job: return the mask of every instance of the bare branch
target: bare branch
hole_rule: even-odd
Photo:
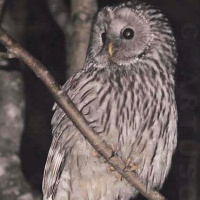
[[[14,54],[28,65],[29,68],[34,71],[37,76],[41,79],[53,96],[58,105],[60,106],[73,122],[83,135],[94,148],[98,152],[106,159],[108,163],[112,166],[132,185],[143,195],[150,200],[165,200],[165,198],[158,192],[147,188],[140,180],[135,172],[128,172],[124,170],[126,165],[117,154],[113,156],[113,152],[111,148],[107,145],[105,141],[101,140],[98,136],[94,131],[94,130],[89,127],[86,121],[65,92],[61,88],[56,82],[52,76],[47,70],[43,64],[42,64],[36,59],[26,51],[18,44],[0,27],[0,41],[7,47],[10,52]]]

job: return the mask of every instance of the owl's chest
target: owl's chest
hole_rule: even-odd
[[[155,87],[151,85],[150,88],[141,82],[123,80],[119,82],[115,81],[111,82],[99,82],[95,81],[87,82],[82,82],[75,88],[68,93],[73,101],[84,116],[92,128],[104,139],[111,145],[116,144],[122,151],[126,158],[133,149],[132,143],[133,145],[136,141],[141,142],[141,136],[145,132],[146,135],[143,139],[142,143],[145,143],[152,134],[152,133],[157,137],[168,122],[169,118],[169,113],[173,115],[169,109],[172,105],[171,104],[167,88],[159,88],[159,86]],[[130,150],[125,151],[127,148]]]
[[[167,114],[167,109],[164,108],[170,104],[171,104],[169,96],[171,92],[167,87],[162,87],[157,84],[155,80],[150,83],[146,83],[141,79],[139,75],[129,76],[107,76],[105,73],[105,76],[100,77],[100,80],[94,80],[94,78],[88,79],[81,81],[70,91],[68,93],[75,104],[85,117],[92,127],[96,128],[96,132],[108,132],[114,129],[118,129],[118,132],[125,129],[129,129],[136,130],[140,127],[142,123],[146,123],[153,118],[156,112],[160,113]],[[158,119],[161,116],[157,116]]]

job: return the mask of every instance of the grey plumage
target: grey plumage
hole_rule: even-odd
[[[161,188],[170,169],[172,156],[176,147],[177,139],[177,116],[174,92],[174,75],[176,60],[176,50],[174,37],[168,21],[160,11],[149,5],[135,1],[121,4],[115,7],[107,7],[98,12],[94,18],[85,66],[67,81],[63,87],[77,107],[82,113],[92,128],[109,144],[119,149],[118,154],[125,160],[131,158],[132,163],[137,166],[137,171],[142,181],[150,187],[157,189]],[[45,168],[43,184],[44,199],[69,200],[126,200],[136,196],[138,192],[124,180],[120,180],[117,172],[111,172],[108,165],[103,158],[93,157],[94,150],[81,134],[62,110],[57,106],[52,120],[53,130],[53,139]],[[112,56],[109,47],[112,41]]]

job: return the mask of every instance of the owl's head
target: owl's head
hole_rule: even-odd
[[[94,18],[93,22],[90,41],[88,49],[87,60],[97,63],[97,66],[102,67],[106,67],[113,63],[119,66],[130,66],[130,64],[139,63],[145,61],[145,59],[159,57],[160,54],[166,53],[166,61],[168,60],[167,56],[171,56],[175,63],[176,55],[175,42],[171,28],[167,20],[160,11],[149,5],[135,1],[127,2],[115,7],[106,7],[99,11]]]

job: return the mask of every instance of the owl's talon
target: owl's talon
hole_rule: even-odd
[[[48,200],[53,200],[53,198],[51,194],[50,197],[49,196]]]
[[[126,165],[124,169],[122,170],[126,172],[136,171],[138,167],[132,163],[130,162],[132,161],[131,158],[128,158],[126,162]]]
[[[123,178],[121,174],[118,174],[117,179],[119,179],[120,182],[121,180],[122,182]]]
[[[117,173],[116,178],[120,181],[124,180],[123,179],[122,175]],[[116,171],[114,167],[112,166],[109,167],[109,168],[111,172]]]
[[[92,154],[93,157],[100,157],[100,155],[97,151],[93,151]]]
[[[113,157],[117,154],[120,149],[117,145],[117,147],[116,150],[113,144],[111,144],[112,153],[109,159]]]
[[[115,156],[115,152],[113,150],[112,153],[110,157],[108,158],[110,159]]]
[[[110,168],[110,171],[116,171],[114,167],[112,166],[110,166],[109,170]]]

